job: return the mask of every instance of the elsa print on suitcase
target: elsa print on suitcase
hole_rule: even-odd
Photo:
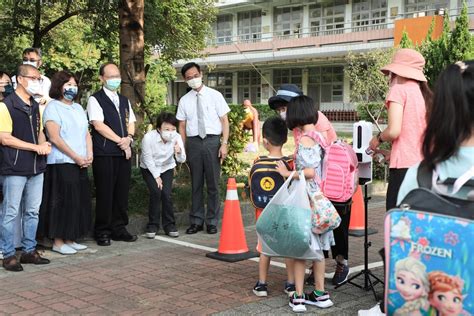
[[[474,256],[472,256],[474,235],[474,225],[472,221],[446,216],[441,216],[420,212],[393,210],[386,218],[386,229],[389,224],[392,228],[388,230],[390,243],[389,247],[388,270],[389,280],[388,285],[388,315],[472,315],[474,311],[474,287],[472,283],[474,275]]]

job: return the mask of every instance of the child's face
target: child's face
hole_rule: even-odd
[[[402,297],[406,301],[411,301],[417,299],[423,295],[427,295],[425,289],[420,279],[416,277],[413,273],[406,271],[399,271],[396,276],[396,287]]]
[[[460,315],[463,309],[462,295],[459,295],[458,291],[451,290],[446,292],[436,291],[433,292],[432,297],[430,301],[430,304],[437,309],[442,316],[451,315]]]

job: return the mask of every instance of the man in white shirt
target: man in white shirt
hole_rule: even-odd
[[[227,156],[227,148],[229,133],[229,123],[227,115],[230,109],[221,93],[202,84],[201,68],[198,64],[192,62],[184,65],[181,71],[183,77],[192,90],[180,99],[176,116],[179,121],[179,131],[185,145],[187,158],[191,170],[192,190],[192,207],[190,213],[190,227],[186,230],[186,234],[194,234],[202,230],[205,221],[207,233],[212,234],[217,233],[217,226],[220,206],[219,193],[220,165]],[[203,196],[204,179],[206,180],[207,194],[207,214],[205,214]]]
[[[93,167],[93,172],[96,191],[96,215],[94,231],[98,246],[110,246],[110,240],[132,242],[137,240],[137,236],[129,233],[126,229],[128,222],[128,197],[131,172],[131,159],[132,152],[131,147],[135,130],[134,123],[136,119],[129,100],[116,91],[120,88],[121,78],[118,66],[113,63],[106,63],[99,68],[99,77],[104,87],[88,99],[87,110],[92,129],[93,150],[94,154]]]
[[[42,60],[42,56],[40,48],[27,48],[23,50],[22,59],[22,63],[30,65],[38,69],[43,65]],[[34,98],[37,103],[42,107],[46,106],[46,105],[51,99],[49,96],[50,86],[51,88],[51,82],[49,78],[41,74],[41,91],[35,94]],[[16,89],[17,83],[16,76],[12,76],[12,82],[13,88]]]

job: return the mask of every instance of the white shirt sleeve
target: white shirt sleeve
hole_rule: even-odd
[[[176,161],[179,163],[184,163],[186,160],[186,155],[184,145],[181,137],[178,133],[177,139],[177,143],[181,149],[181,150],[180,154],[176,155]]]
[[[223,117],[225,115],[229,112],[230,112],[230,109],[226,101],[221,93],[216,93],[218,94],[218,98],[216,100],[216,110],[219,117]]]
[[[161,172],[161,171],[160,167],[157,167],[155,162],[153,158],[152,143],[153,139],[151,134],[146,134],[143,139],[141,144],[142,154],[142,162],[146,167],[152,174],[155,179],[160,176]]]
[[[136,117],[132,108],[130,101],[128,101],[129,105],[129,123],[133,123],[136,122]]]
[[[89,118],[89,122],[96,121],[104,122],[104,116],[103,111],[99,104],[97,100],[94,96],[90,96],[88,100],[87,107],[87,113]]]
[[[186,114],[184,110],[184,103],[181,99],[178,104],[178,107],[176,115],[177,120],[184,121],[186,120]]]

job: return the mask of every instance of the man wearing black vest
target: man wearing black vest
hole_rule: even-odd
[[[39,105],[33,98],[41,89],[42,78],[38,70],[30,65],[20,65],[17,74],[18,85],[16,91],[4,99],[0,106],[0,140],[3,159],[2,158],[0,171],[4,178],[3,183],[3,206],[0,210],[0,232],[1,238],[0,247],[3,251],[3,267],[10,271],[23,271],[21,263],[48,264],[49,260],[40,256],[36,249],[36,232],[38,224],[38,218],[39,208],[42,200],[43,174],[46,169],[46,161],[45,156],[51,152],[51,146],[46,140],[42,128]],[[20,211],[20,202],[25,203],[21,210],[23,236],[21,242],[23,252],[18,262],[15,255],[14,236],[16,227],[14,221]]]
[[[92,129],[93,150],[94,154],[93,169],[94,180],[96,189],[96,205],[95,238],[99,246],[110,246],[111,240],[118,241],[132,242],[137,240],[137,236],[129,233],[126,229],[128,222],[128,197],[131,172],[131,145],[133,141],[135,116],[128,99],[117,92],[120,86],[121,78],[118,66],[113,63],[106,63],[99,68],[99,78],[104,87],[91,96],[88,101],[87,110]]]

